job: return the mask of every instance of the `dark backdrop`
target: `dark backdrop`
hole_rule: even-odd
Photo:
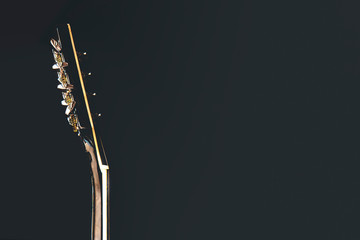
[[[1,152],[0,239],[90,239],[90,187],[88,159],[78,138],[67,124],[57,85],[56,74],[51,68],[53,60],[49,43],[57,25],[71,23],[78,49],[87,51],[90,59],[82,65],[93,73],[92,83],[98,94],[93,110],[104,114],[99,123],[111,170],[111,239],[360,239],[360,209],[359,140],[360,18],[358,1],[297,1],[139,1],[69,1],[10,1],[1,3],[1,38]]]

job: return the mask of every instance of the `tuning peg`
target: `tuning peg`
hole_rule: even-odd
[[[77,52],[78,57],[85,56],[87,56],[87,52]]]
[[[102,117],[102,114],[101,113],[96,113],[92,115],[95,115],[93,116],[98,118]]]
[[[68,66],[68,63],[66,62],[62,62],[58,63],[55,63],[52,67],[52,69],[57,70],[59,70],[60,69]]]
[[[73,131],[78,133],[79,135],[79,130],[82,129],[82,128],[78,119],[78,118],[77,114],[71,113],[67,119],[69,124],[73,127]]]
[[[56,40],[52,38],[51,37],[50,42],[53,47],[56,51],[61,52],[62,48],[62,46],[59,33],[58,29],[56,29],[57,31],[58,40]]]
[[[50,41],[51,45],[55,48],[53,49],[56,49],[56,51],[60,52],[62,48],[60,40],[56,41],[58,40],[52,39]]]
[[[83,72],[82,74],[83,78],[87,78],[93,75],[92,74],[91,72],[85,73]]]
[[[58,89],[63,90],[70,90],[74,89],[74,86],[71,84],[67,84],[66,87],[64,85],[60,84],[57,86]]]
[[[66,62],[63,54],[54,50],[53,48],[52,51],[55,62],[54,66],[53,64],[53,69],[59,69],[60,67],[64,67],[68,66],[68,63]]]
[[[73,85],[71,84],[70,83],[69,77],[68,76],[65,70],[61,68],[60,68],[58,72],[57,71],[58,77],[58,81],[61,83],[58,85],[58,89],[64,90],[66,89],[70,90],[73,89]]]
[[[85,61],[86,61],[88,57],[87,56],[87,52],[77,52],[77,55],[80,62]]]
[[[62,93],[64,101],[63,99],[61,102],[61,104],[65,106],[67,106],[65,113],[67,115],[71,114],[70,113],[74,108],[76,101],[75,103],[74,98],[70,91],[67,91]]]
[[[97,96],[97,93],[93,92],[87,92],[87,95],[91,97]]]

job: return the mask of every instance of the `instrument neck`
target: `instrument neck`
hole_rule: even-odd
[[[92,179],[92,240],[109,240],[109,234],[108,236],[109,228],[109,190],[109,171],[108,167],[103,169],[99,164],[99,159],[97,159],[98,153],[97,155],[95,149],[89,140],[83,139],[83,141],[86,151],[89,153]]]

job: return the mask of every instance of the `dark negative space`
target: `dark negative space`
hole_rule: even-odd
[[[2,160],[0,215],[0,238],[9,239],[90,239],[90,190],[89,160],[78,138],[67,123],[57,86],[56,73],[51,68],[53,61],[49,41],[58,25],[71,23],[78,51],[87,51],[88,59],[81,63],[85,71],[92,71],[92,78],[87,82],[89,90],[97,92],[92,111],[103,113],[98,123],[111,169],[111,239],[271,239],[356,239],[360,238],[359,221],[359,117],[358,105],[360,40],[359,4],[355,2],[318,1],[295,3],[291,1],[83,1],[57,2],[41,1],[8,2],[2,6],[0,44],[1,48]]]

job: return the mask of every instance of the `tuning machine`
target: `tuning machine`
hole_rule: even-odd
[[[51,44],[54,48],[55,49],[59,52],[62,50],[62,47],[60,39],[59,40],[51,39],[50,42]]]
[[[63,100],[61,102],[62,105],[67,106],[65,112],[66,115],[69,115],[72,110],[73,110],[75,106],[75,102],[76,103],[72,94],[69,90],[65,92],[62,92]]]
[[[56,51],[53,49],[52,50],[53,55],[55,62],[55,63],[52,67],[53,69],[57,69],[58,70],[68,66],[68,64],[65,60],[63,53]]]
[[[101,118],[102,117],[102,113],[93,113],[92,116],[96,118]]]
[[[80,62],[85,61],[86,61],[88,56],[87,52],[77,52],[77,56]]]
[[[97,93],[95,92],[87,92],[87,96],[90,97],[96,97],[97,95]]]
[[[73,132],[79,133],[77,134],[80,135],[80,131],[78,130],[82,129],[86,129],[83,127],[82,127],[79,121],[78,116],[76,113],[71,113],[67,118],[68,123],[72,126],[73,130]]]
[[[70,90],[74,88],[75,87],[71,84],[70,83],[69,77],[65,70],[63,68],[59,68],[57,72],[58,76],[58,80],[60,83],[57,87],[58,89],[63,90]]]
[[[82,72],[82,77],[87,80],[88,79],[92,76],[92,73],[90,72]]]
[[[85,56],[87,56],[87,52],[77,52],[78,57]]]

